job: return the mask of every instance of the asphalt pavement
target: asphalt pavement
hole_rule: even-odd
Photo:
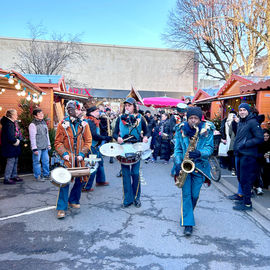
[[[260,206],[267,212],[267,203],[260,204],[260,200],[269,199],[267,191],[263,196],[254,198],[254,210],[249,213],[238,212],[232,210],[233,202],[225,197],[234,191],[236,178],[229,177],[227,173],[223,172],[224,177],[218,183],[214,183],[208,188],[203,186],[195,213],[196,224],[193,235],[189,238],[185,237],[179,223],[181,212],[181,190],[176,187],[170,174],[172,163],[167,164],[157,163],[141,164],[142,197],[141,195],[142,207],[136,209],[133,205],[125,209],[121,209],[122,197],[122,180],[116,176],[120,167],[119,163],[110,164],[105,157],[105,167],[107,179],[111,184],[106,187],[96,187],[93,192],[81,194],[81,210],[69,209],[64,220],[56,219],[55,203],[58,193],[58,189],[48,181],[43,183],[34,181],[33,175],[23,176],[24,182],[11,186],[0,184],[0,269],[22,270],[66,270],[71,269],[112,270],[181,270],[216,269],[220,270],[240,269],[251,270],[255,269],[266,270],[270,269],[270,259],[269,255],[270,245],[270,222],[265,213],[260,214]]]

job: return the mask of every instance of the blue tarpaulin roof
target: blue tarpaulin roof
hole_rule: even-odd
[[[59,81],[62,77],[62,75],[53,75],[35,74],[22,74],[23,76],[33,83],[43,83],[54,84],[58,84]]]
[[[203,91],[207,93],[207,94],[211,96],[215,96],[220,89],[218,88],[206,88],[201,90],[203,90]]]

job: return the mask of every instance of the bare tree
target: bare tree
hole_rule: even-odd
[[[86,56],[82,46],[80,45],[79,40],[80,34],[70,35],[66,38],[66,35],[52,33],[50,42],[45,40],[41,41],[42,37],[46,36],[47,32],[43,25],[41,24],[35,26],[31,24],[28,24],[31,34],[31,40],[27,46],[22,46],[18,48],[19,61],[15,63],[16,68],[21,72],[25,73],[42,74],[58,74],[62,73],[70,62],[76,62],[80,60],[84,60]]]
[[[225,1],[219,0],[177,0],[175,9],[169,13],[168,27],[163,37],[165,41],[175,47],[182,48],[191,49],[199,53],[199,62],[206,71],[206,75],[216,79],[226,79],[232,74],[233,70],[238,69],[241,74],[247,75],[251,73],[256,58],[264,50],[264,45],[261,39],[257,36],[253,34],[240,22],[232,19],[243,6],[243,2],[236,0]],[[252,8],[245,7],[241,10],[244,18],[249,18],[250,23],[256,24],[256,28],[261,32],[259,21],[256,14]]]

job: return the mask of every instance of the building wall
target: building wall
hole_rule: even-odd
[[[73,63],[66,67],[66,71],[63,74],[66,79],[75,80],[80,85],[72,85],[75,87],[84,87],[102,89],[117,89],[126,90],[131,89],[131,84],[138,90],[177,92],[181,95],[193,95],[194,81],[199,81],[194,76],[194,62],[189,60],[194,58],[194,52],[190,51],[163,49],[107,45],[91,44],[82,43],[82,46],[86,53],[87,59],[80,63]],[[30,40],[9,38],[0,38],[0,68],[7,69],[15,69],[15,63],[19,61],[17,51],[20,46],[27,47]],[[47,41],[40,41],[41,46]]]

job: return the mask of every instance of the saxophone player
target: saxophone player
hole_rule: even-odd
[[[198,107],[189,107],[187,110],[187,121],[184,122],[176,126],[174,154],[175,158],[176,176],[182,175],[184,171],[180,168],[182,163],[186,158],[194,162],[195,168],[192,172],[185,175],[186,177],[182,190],[181,215],[180,225],[184,228],[184,236],[190,236],[193,231],[193,226],[195,226],[194,211],[199,195],[201,187],[205,180],[205,177],[198,170],[202,171],[206,175],[210,175],[210,167],[208,162],[208,158],[212,153],[214,148],[213,141],[213,133],[215,126],[210,122],[206,121],[202,121],[202,110]],[[194,144],[194,138],[196,134],[196,141]],[[189,147],[192,142],[193,147]]]

